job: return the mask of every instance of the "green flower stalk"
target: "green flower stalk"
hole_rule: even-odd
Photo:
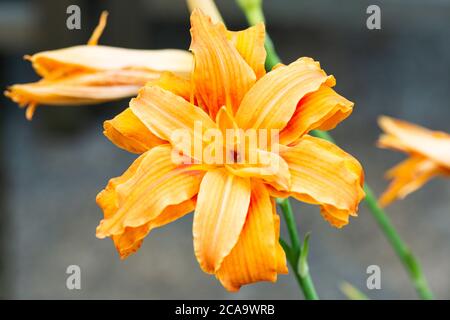
[[[423,299],[432,299],[433,295],[428,285],[420,266],[419,262],[401,238],[384,210],[380,207],[376,198],[371,188],[365,183],[364,188],[366,194],[365,203],[395,252],[403,264],[419,296]],[[286,247],[288,259],[295,271],[296,277],[307,299],[312,298],[317,298],[309,274],[306,279],[302,279],[297,270],[296,265],[297,258],[301,255],[301,250],[296,229],[297,229],[294,218],[289,217],[293,214],[288,200],[286,199],[281,201],[280,205],[285,216],[291,240],[291,247]],[[236,0],[244,13],[250,25],[254,25],[260,22],[265,22],[264,14],[262,8],[262,0]],[[266,33],[266,41],[265,45],[267,53],[266,68],[270,69],[275,65],[281,61],[276,52],[270,37]],[[315,130],[312,133],[317,137],[327,140],[334,143],[332,136],[327,132]],[[287,245],[282,242],[283,246]]]
[[[284,199],[277,199],[277,202],[281,209],[288,229],[289,236],[291,241],[291,245],[288,245],[284,240],[280,238],[280,242],[286,253],[286,257],[293,270],[296,279],[304,295],[305,299],[310,300],[318,300],[319,296],[316,292],[314,284],[310,275],[307,260],[309,237],[309,233],[305,238],[303,245],[301,245],[297,227],[290,202],[288,198]]]

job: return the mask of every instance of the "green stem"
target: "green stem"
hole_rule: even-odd
[[[280,241],[286,253],[287,259],[291,266],[292,270],[299,285],[304,295],[305,299],[310,300],[318,300],[319,298],[315,289],[314,284],[310,275],[309,271],[300,274],[297,267],[300,256],[301,250],[301,245],[296,223],[290,202],[288,198],[284,199],[277,199],[277,203],[278,203],[283,213],[284,219],[285,219],[291,243],[291,246],[289,246],[282,240]]]
[[[433,299],[433,295],[428,285],[423,273],[420,265],[417,259],[399,235],[387,214],[379,205],[376,197],[368,184],[364,184],[364,189],[366,194],[365,203],[395,252],[400,259],[408,273],[410,279],[414,285],[419,297],[426,300]],[[317,137],[330,141],[335,144],[335,142],[331,135],[327,132],[315,130],[311,133]]]
[[[414,285],[419,296],[423,299],[433,299],[433,294],[429,288],[418,261],[401,238],[384,210],[380,207],[374,194],[369,186],[365,183],[364,188],[366,194],[365,203],[394,250],[400,259],[408,273],[411,280]],[[265,21],[262,6],[262,0],[236,0],[245,14],[250,25]],[[266,68],[270,70],[275,65],[281,62],[276,52],[272,42],[266,33],[266,42],[265,46],[267,51]],[[316,136],[334,143],[334,140],[330,134],[323,131],[315,130],[311,133]]]
[[[365,183],[364,188],[366,193],[365,202],[367,206],[383,232],[396,253],[402,262],[409,275],[410,278],[415,287],[418,294],[422,299],[428,300],[433,299],[433,294],[428,286],[426,278],[425,278],[418,261],[411,251],[401,238],[389,218],[384,211],[379,205],[377,200],[373,192],[369,186]]]
[[[286,223],[288,231],[289,236],[291,240],[291,249],[295,252],[299,252],[301,245],[299,235],[297,230],[295,218],[293,215],[292,207],[288,198],[284,199],[277,199],[277,203],[278,203],[283,213]]]

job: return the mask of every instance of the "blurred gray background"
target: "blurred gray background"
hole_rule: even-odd
[[[238,298],[267,299],[299,299],[301,295],[292,276],[280,276],[277,284],[265,283],[245,287],[237,294],[227,293],[214,278],[201,272],[193,253],[190,215],[168,226],[152,232],[139,252],[125,261],[120,261],[110,240],[95,239],[95,228],[103,213],[95,204],[95,196],[111,177],[121,174],[136,157],[115,147],[101,134],[103,121],[112,117],[126,106],[127,100],[90,107],[40,107],[31,123],[25,120],[24,112],[2,96],[0,115],[0,297],[15,299],[84,298],[185,299]],[[337,91],[356,103],[353,115],[332,132],[341,146],[360,160],[365,168],[367,180],[379,194],[387,185],[382,173],[404,157],[400,153],[377,149],[374,144],[379,134],[376,119],[379,114],[386,114],[421,124],[437,130],[450,131],[450,1],[440,0],[341,1],[329,0],[266,0],[267,27],[283,60],[289,62],[300,56],[311,56],[320,61],[325,70],[337,78]],[[22,1],[0,1],[0,84],[2,88],[14,83],[38,80],[28,62],[21,60],[24,54],[86,43],[102,9],[110,11],[108,26],[100,42],[108,45],[137,48],[187,48],[190,44],[188,11],[183,0],[112,0],[94,1],[58,0]],[[311,231],[310,269],[320,296],[327,299],[345,298],[338,288],[341,281],[349,281],[373,298],[398,299],[415,299],[416,295],[399,261],[366,208],[361,204],[360,215],[342,230],[333,229],[321,218],[318,207],[294,203],[301,234]],[[436,179],[419,191],[387,208],[400,233],[420,259],[431,286],[438,298],[450,298],[450,180]],[[216,1],[230,29],[240,29],[246,25],[244,17],[232,0]],[[66,30],[66,6],[77,3],[82,9],[82,31]],[[369,31],[366,27],[366,7],[377,3],[382,9],[382,30]],[[82,274],[82,290],[66,290],[66,267],[72,264],[80,265]],[[382,274],[381,290],[366,290],[366,267],[372,264],[380,265]]]

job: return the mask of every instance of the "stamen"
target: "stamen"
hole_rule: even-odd
[[[230,157],[228,157],[232,159],[232,163],[241,163],[242,159],[240,152],[236,150],[230,150],[229,153],[230,153]]]
[[[98,41],[102,34],[106,26],[107,21],[108,13],[107,11],[103,11],[101,14],[98,25],[97,25],[92,34],[87,44],[90,45],[97,45],[98,43]]]
[[[25,114],[27,120],[31,121],[35,112],[37,105],[37,103],[30,103],[27,108]]]

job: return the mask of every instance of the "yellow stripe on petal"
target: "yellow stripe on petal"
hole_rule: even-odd
[[[265,40],[265,28],[264,23],[258,23],[258,24],[241,31],[228,31],[227,36],[247,63],[254,70],[257,79],[261,78],[266,73],[265,69],[266,51],[264,46]]]
[[[274,219],[272,204],[269,194],[263,185],[258,183],[253,183],[250,204],[246,221],[239,240],[230,253],[224,260],[216,275],[226,289],[230,291],[235,291],[240,290],[240,286],[260,281],[270,281],[275,282],[277,278],[277,270],[279,269],[277,255],[277,247],[278,241],[276,228],[278,223]]]
[[[155,146],[162,144],[166,142],[153,134],[133,113],[129,107],[111,120],[105,121],[104,124],[104,133],[106,137],[119,147],[133,153],[143,153]]]
[[[400,141],[400,145],[399,148],[404,149],[406,145],[410,152],[419,153],[424,156],[432,159],[443,166],[450,168],[450,135],[444,132],[434,131],[403,121],[384,116],[379,118],[379,125],[387,134]],[[389,142],[395,142],[392,138]]]
[[[222,23],[213,25],[209,17],[205,16],[200,10],[194,10],[191,16],[191,32],[192,40],[190,48],[194,54],[195,60],[195,65],[192,77],[194,84],[195,95],[199,103],[203,108],[208,109],[212,118],[214,119],[220,107],[225,106],[234,113],[239,106],[243,97],[256,80],[255,74],[248,64],[241,56],[238,51],[227,38],[226,29]]]
[[[345,119],[351,114],[354,104],[338,94],[333,89],[323,84],[318,90],[307,95],[299,102],[293,115],[286,127],[280,132],[280,143],[287,145],[295,141],[304,134],[314,129],[327,130],[333,129],[337,124]]]
[[[317,138],[306,135],[300,139],[296,145],[282,150],[281,155],[288,163],[291,175],[291,195],[301,201],[320,205],[324,216],[331,224],[337,227],[342,227],[348,223],[349,216],[356,216],[359,202],[364,198],[364,192],[362,188],[364,175],[362,168],[358,161],[354,158],[335,145],[322,139]]]
[[[319,64],[311,59],[307,58],[302,58],[286,66],[280,66],[263,76],[247,93],[243,99],[235,118],[240,128],[246,129],[250,128],[283,129],[288,123],[295,111],[298,103],[306,94],[318,90],[321,85],[326,82],[328,78],[324,71],[320,69]]]
[[[236,176],[221,168],[213,170],[207,172],[202,180],[199,191],[197,205],[194,216],[193,231],[195,255],[203,271],[209,273],[215,273],[220,267],[224,258],[228,255],[237,242],[245,222],[249,205],[251,189],[250,179]]]
[[[155,219],[169,206],[178,204],[193,198],[197,194],[204,172],[188,165],[177,165],[172,162],[172,148],[168,145],[162,145],[153,148],[140,156],[130,168],[122,177],[111,179],[106,188],[97,197],[97,202],[106,215],[97,228],[97,237],[102,238],[113,235],[123,234],[126,227],[137,227],[142,226]]]
[[[191,104],[182,98],[172,93],[157,86],[145,86],[139,92],[138,97],[131,100],[130,107],[133,112],[148,129],[161,139],[170,141],[173,147],[183,152],[183,155],[196,159],[200,161],[206,144],[204,140],[206,131],[210,129],[216,130],[216,125],[206,113],[201,109]]]

